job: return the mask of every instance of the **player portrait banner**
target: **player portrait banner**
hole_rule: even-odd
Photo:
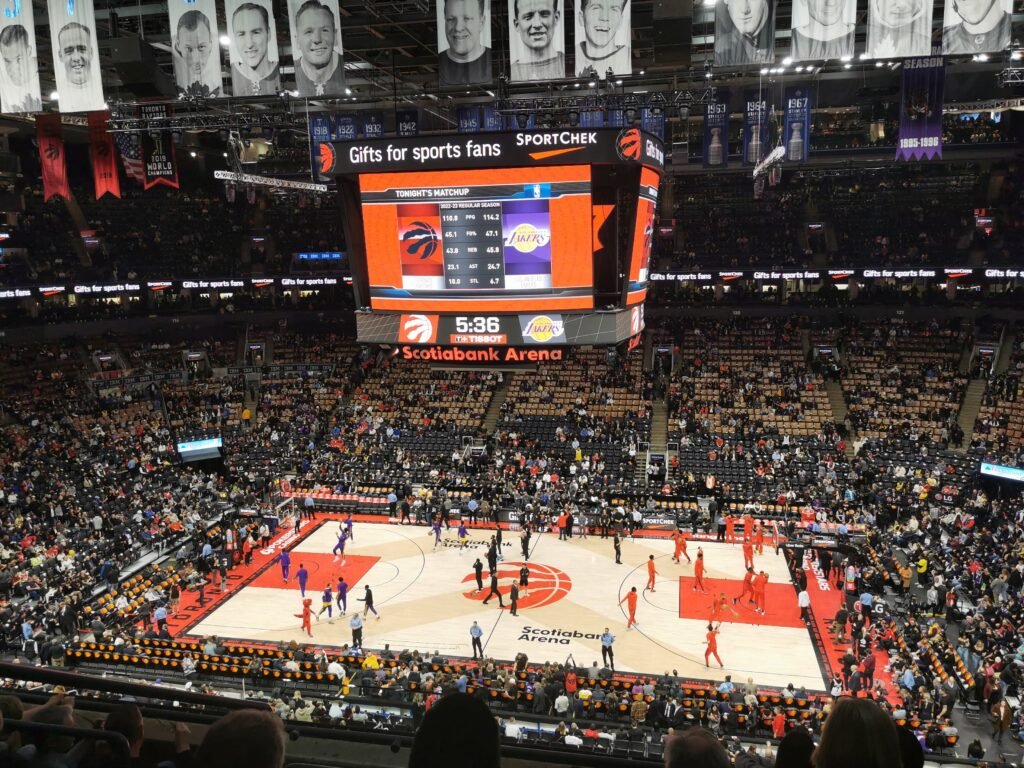
[[[93,0],[66,0],[62,2],[47,2],[57,90],[59,98],[59,110],[63,113],[101,111],[106,108],[103,95]]]
[[[41,114],[36,118],[38,144],[40,155],[44,195],[44,202],[56,196],[70,199],[70,193],[66,167],[65,150],[62,134],[62,125],[60,116],[56,114]]]
[[[1011,46],[1012,2],[1008,0],[946,0],[943,19],[942,53],[949,55],[970,55],[1003,51]]]
[[[396,135],[405,137],[418,135],[419,131],[419,111],[416,109],[409,109],[405,110],[398,110],[396,114]]]
[[[338,0],[288,0],[287,4],[295,73],[295,88],[301,98],[331,97],[343,95],[346,87]]]
[[[480,112],[478,107],[474,106],[462,106],[457,109],[457,128],[460,133],[472,133],[479,132],[480,128]]]
[[[811,107],[810,88],[804,84],[785,88],[784,94],[783,129],[783,142],[785,149],[785,159],[790,162],[805,162],[809,159],[810,141]]]
[[[221,76],[220,33],[218,28],[216,4],[214,0],[167,0],[171,34],[171,51],[173,60],[175,81],[180,95],[184,97],[197,97],[213,98],[225,96]]]
[[[225,8],[233,95],[237,97],[256,96],[274,96],[281,92],[280,63],[277,42],[276,25],[270,0],[225,0]]]
[[[4,60],[0,69],[0,111],[6,114],[21,114],[41,111],[42,105],[39,80],[33,4],[24,0],[13,0],[0,16],[0,48]]]
[[[900,121],[896,159],[904,161],[942,159],[942,120],[944,101],[945,59],[940,56],[908,59],[902,63]]]
[[[790,58],[794,61],[840,59],[854,56],[857,0],[794,0],[792,11]]]
[[[610,70],[613,75],[632,75],[631,44],[631,3],[626,0],[573,0],[575,23],[575,74],[579,76],[594,75],[604,79]]]
[[[117,198],[121,198],[120,183],[112,135],[107,131],[109,112],[91,112],[88,116],[90,156],[93,170],[95,197],[98,200],[108,193]]]
[[[493,79],[491,41],[491,0],[435,0],[436,4],[439,82],[442,87],[490,84]]]
[[[563,10],[563,0],[508,0],[509,44],[512,82],[523,82],[566,78],[565,57],[565,28]]]
[[[728,138],[729,108],[727,103],[712,101],[705,104],[703,163],[705,168],[725,168],[728,164]]]
[[[179,185],[172,134],[169,130],[141,131],[141,155],[143,167],[143,186],[146,190],[161,184],[177,189]],[[140,118],[144,120],[164,120],[168,114],[167,105],[141,105],[140,110]]]
[[[716,4],[715,20],[714,65],[719,66],[741,66],[774,62],[775,4],[775,0],[722,0]]]
[[[930,0],[868,0],[867,58],[880,59],[901,58],[911,56],[928,56],[931,52],[933,4]]]
[[[769,136],[769,115],[766,89],[747,89],[744,93],[742,150],[742,164],[750,166],[757,165],[767,153]]]

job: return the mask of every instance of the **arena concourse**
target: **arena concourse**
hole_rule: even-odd
[[[668,768],[903,768],[1024,763],[1024,206],[1021,14],[1007,3],[871,4],[708,0],[698,6],[639,0],[307,0],[174,0],[146,5],[76,1],[5,8],[0,29],[0,764],[28,768],[279,768],[664,765]]]

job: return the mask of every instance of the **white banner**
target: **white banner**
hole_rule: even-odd
[[[1012,3],[1008,0],[946,0],[943,21],[942,52],[948,55],[970,55],[1003,51],[1010,47]]]
[[[714,65],[719,66],[739,66],[770,63],[774,62],[775,0],[721,0],[716,5],[714,51]]]
[[[565,60],[565,26],[561,0],[508,0],[508,11],[511,22],[509,26],[509,44],[511,67],[511,81],[518,82],[560,79],[566,77]]]
[[[604,79],[609,69],[615,75],[632,75],[631,50],[631,7],[628,0],[574,0],[576,49],[575,54],[575,72],[577,76],[593,74]]]
[[[343,95],[346,87],[338,0],[288,0],[288,10],[295,75],[296,89],[301,97],[336,96]]]
[[[220,97],[225,95],[221,79],[220,35],[218,27],[215,0],[169,0],[168,8],[175,79],[180,94],[189,96]]]
[[[491,19],[491,0],[437,0],[436,5],[439,70],[439,81],[441,86],[484,84],[492,82]]]
[[[16,0],[0,16],[0,51],[3,61],[0,70],[0,111],[7,114],[28,113],[41,111],[42,105],[39,80],[33,5],[25,0]]]
[[[867,40],[867,57],[877,59],[928,56],[931,52],[931,42],[933,6],[930,0],[869,0]]]
[[[791,57],[794,61],[840,59],[854,56],[857,0],[794,0],[792,12],[791,41]]]
[[[93,0],[52,0],[47,3],[49,16],[51,41],[59,102],[59,111],[63,113],[96,111],[105,109],[98,50]]]
[[[277,95],[281,90],[279,55],[276,36],[276,27],[270,0],[225,0],[227,32],[230,43],[230,58],[233,95],[237,97]]]

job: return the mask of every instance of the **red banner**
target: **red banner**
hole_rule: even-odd
[[[88,115],[89,127],[90,155],[93,169],[95,192],[95,196],[97,200],[108,193],[117,198],[121,197],[120,184],[112,136],[107,130],[106,125],[109,118],[109,112],[90,112]]]
[[[70,199],[70,191],[67,176],[61,118],[59,114],[42,114],[37,116],[37,133],[41,164],[44,194],[44,200],[48,201],[55,195]]]

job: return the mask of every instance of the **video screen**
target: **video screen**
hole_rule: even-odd
[[[658,174],[645,167],[641,172],[640,189],[633,234],[633,240],[630,258],[629,282],[626,302],[627,306],[644,302],[646,296],[654,227],[654,222],[660,179]]]
[[[372,310],[459,311],[549,311],[593,308],[593,254],[590,167],[582,166],[361,174],[359,180],[370,289],[370,306]]]

